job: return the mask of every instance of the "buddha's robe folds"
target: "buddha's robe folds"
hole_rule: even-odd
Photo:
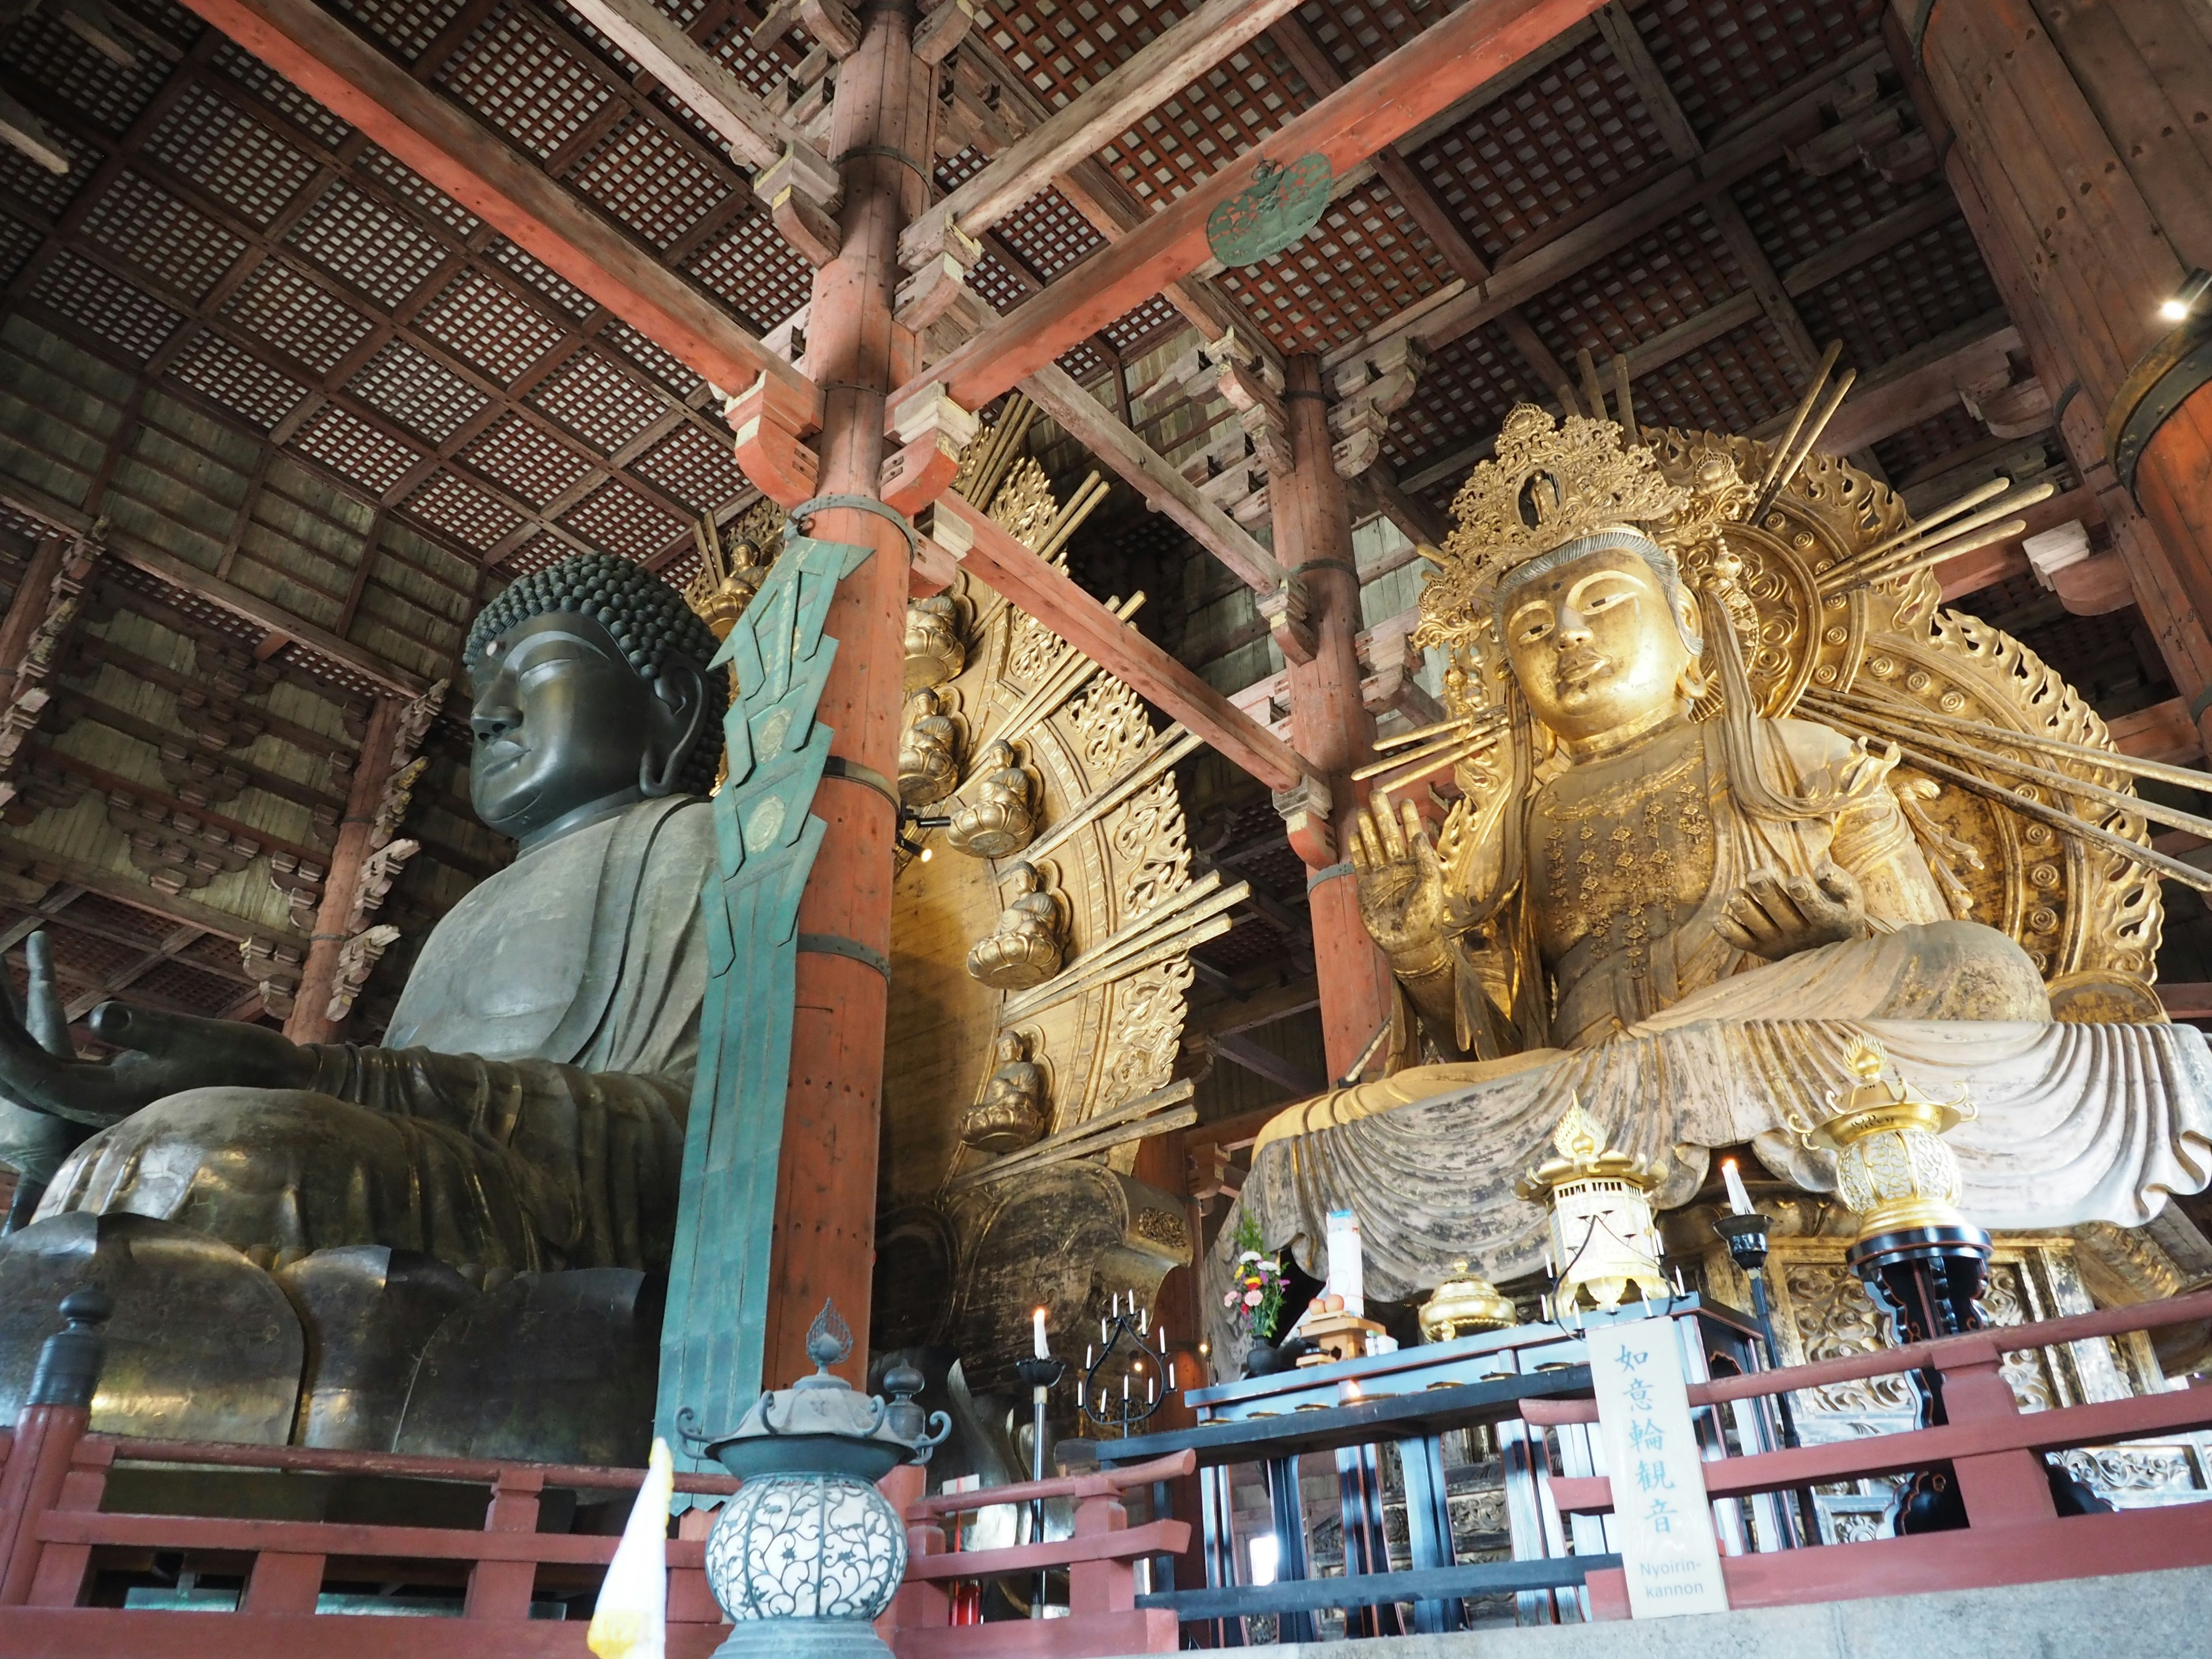
[[[1834,1189],[1832,1160],[1805,1150],[1788,1128],[1790,1117],[1825,1118],[1854,1033],[1875,1036],[1906,1079],[1944,1097],[1964,1085],[1981,1115],[1948,1135],[1964,1170],[1966,1212],[1996,1230],[2148,1222],[2171,1192],[2197,1192],[2212,1181],[2212,1049],[2192,1027],[2052,1024],[2040,977],[2023,951],[1996,929],[1950,920],[1887,781],[1875,781],[1833,816],[1780,822],[1755,818],[1735,802],[1713,727],[1582,795],[1588,816],[1542,787],[1528,805],[1525,937],[1540,941],[1556,998],[1552,1046],[1490,1060],[1415,1067],[1294,1105],[1263,1129],[1241,1199],[1271,1246],[1292,1245],[1308,1266],[1322,1271],[1327,1212],[1348,1206],[1359,1213],[1369,1293],[1390,1300],[1433,1286],[1463,1257],[1498,1280],[1540,1268],[1544,1214],[1512,1191],[1520,1173],[1540,1160],[1571,1093],[1611,1133],[1611,1144],[1665,1165],[1657,1206],[1685,1203],[1705,1179],[1711,1149],[1747,1142],[1772,1172],[1812,1192]],[[1734,950],[1714,929],[1722,907],[1754,869],[1808,876],[1826,859],[1851,872],[1863,889],[1872,934],[1767,963]],[[1844,781],[1850,745],[1825,726],[1771,721],[1774,783],[1793,794]],[[1461,962],[1461,990],[1501,977],[1469,952]]]
[[[92,1138],[59,1170],[39,1212],[125,1212],[181,1222],[245,1249],[272,1249],[280,1261],[332,1246],[373,1243],[424,1251],[453,1264],[523,1270],[665,1264],[672,1246],[678,1178],[708,969],[702,895],[714,860],[712,817],[703,802],[648,801],[544,845],[479,884],[442,920],[425,943],[381,1047],[319,1046],[312,1086],[295,1091],[206,1087],[164,1098]]]

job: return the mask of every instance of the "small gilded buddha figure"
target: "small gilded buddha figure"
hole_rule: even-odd
[[[1041,984],[1060,970],[1064,954],[1058,900],[1044,888],[1040,872],[1028,862],[1016,862],[1006,871],[1014,890],[991,934],[976,942],[967,956],[967,970],[972,978],[995,989],[1017,990]]]
[[[1048,1095],[1043,1068],[1030,1057],[1028,1039],[1017,1030],[1000,1032],[994,1047],[994,1067],[980,1102],[969,1109],[963,1121],[962,1139],[966,1144],[995,1157],[1030,1145],[1042,1136],[1048,1125]]]
[[[959,753],[961,730],[957,718],[946,712],[945,695],[927,687],[914,693],[908,700],[908,724],[901,741],[898,757],[900,798],[909,809],[926,806],[944,799],[957,787],[960,775]]]
[[[1036,834],[1036,780],[1008,741],[994,738],[986,744],[977,763],[981,778],[969,799],[955,809],[945,836],[953,849],[979,858],[999,859],[1019,851],[1029,844]]]
[[[908,601],[904,641],[905,664],[904,682],[908,693],[946,684],[958,676],[966,664],[961,601],[951,593],[939,593]]]

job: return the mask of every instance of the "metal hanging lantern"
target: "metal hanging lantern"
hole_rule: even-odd
[[[908,1559],[903,1521],[874,1484],[902,1462],[924,1462],[951,1431],[945,1413],[924,1413],[911,1398],[923,1384],[920,1373],[903,1367],[886,1378],[893,1400],[862,1395],[829,1370],[852,1351],[852,1333],[827,1302],[808,1333],[806,1352],[818,1370],[786,1391],[764,1391],[732,1432],[718,1437],[699,1434],[689,1409],[678,1417],[678,1434],[744,1483],[721,1510],[706,1545],[704,1565],[710,1589],[734,1626],[716,1659],[887,1659],[889,1650],[872,1629],[901,1583]]]
[[[1661,1249],[1649,1195],[1663,1174],[1642,1157],[1607,1149],[1605,1132],[1572,1097],[1552,1139],[1558,1156],[1526,1172],[1515,1189],[1523,1200],[1550,1206],[1550,1246],[1559,1273],[1552,1299],[1559,1315],[1584,1304],[1604,1311],[1617,1308],[1632,1285],[1647,1301],[1671,1294],[1658,1262]]]

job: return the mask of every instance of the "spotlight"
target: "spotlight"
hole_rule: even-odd
[[[2159,314],[2162,319],[2171,322],[2179,322],[2186,319],[2191,312],[2191,306],[2179,296],[2163,301],[2159,308]]]
[[[2172,295],[2161,301],[2158,308],[2158,314],[2162,320],[2177,324],[2187,321],[2212,286],[2212,275],[2201,269],[2192,269]]]

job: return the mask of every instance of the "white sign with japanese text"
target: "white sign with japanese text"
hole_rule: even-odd
[[[1727,1611],[1729,1604],[1691,1417],[1677,1334],[1670,1319],[1592,1325],[1586,1332],[1604,1450],[1614,1503],[1613,1535],[1622,1555],[1632,1617],[1642,1619]]]

